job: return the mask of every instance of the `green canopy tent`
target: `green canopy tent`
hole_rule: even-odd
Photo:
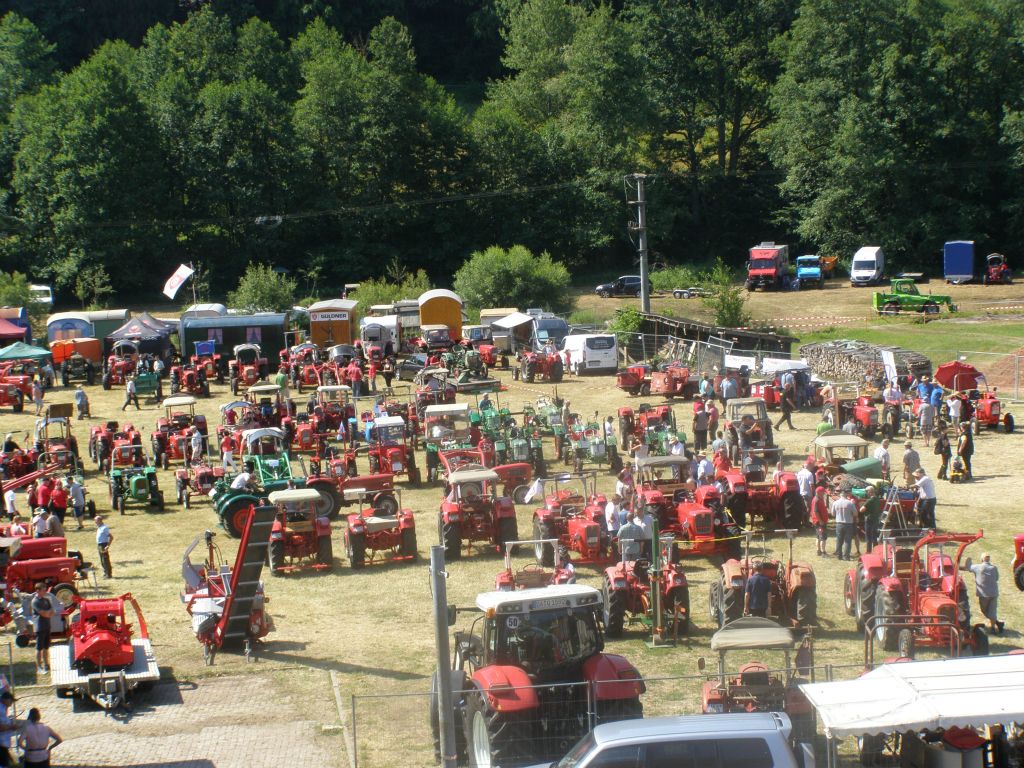
[[[49,358],[51,354],[49,350],[34,346],[18,341],[0,350],[0,361],[21,360],[33,360],[40,361],[44,359]]]

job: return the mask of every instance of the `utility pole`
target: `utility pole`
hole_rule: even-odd
[[[448,632],[448,614],[446,590],[445,551],[443,546],[433,545],[430,550],[430,572],[432,587],[437,658],[437,700],[441,755],[443,768],[457,768],[457,752],[453,714],[450,666],[450,656]]]
[[[648,260],[645,183],[648,178],[647,174],[637,173],[626,176],[627,188],[627,205],[636,206],[636,217],[629,222],[629,229],[637,233],[637,247],[639,256],[641,287],[641,312],[650,313],[650,291],[648,273]],[[629,193],[632,189],[632,183],[636,188],[636,198],[632,199]]]

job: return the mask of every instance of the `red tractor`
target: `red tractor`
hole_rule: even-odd
[[[72,432],[71,412],[72,404],[54,404],[48,409],[52,416],[36,420],[34,428],[34,449],[37,455],[43,453],[51,453],[57,456],[67,453],[73,454],[75,459],[79,459],[79,453],[77,439]]]
[[[862,394],[855,384],[839,383],[832,383],[822,390],[823,402],[821,415],[822,421],[829,423],[834,429],[840,429],[847,423],[851,415],[857,426],[858,434],[870,439],[880,430],[879,412],[870,396]]]
[[[193,425],[205,439],[209,437],[207,421],[203,414],[195,414],[196,399],[190,395],[179,395],[164,400],[162,404],[165,412],[164,416],[158,419],[155,430],[151,435],[152,452],[155,466],[169,468],[171,461],[185,462],[191,458],[191,432]]]
[[[197,396],[209,397],[211,393],[205,367],[200,367],[175,365],[171,367],[169,376],[170,392],[172,396],[182,393]]]
[[[734,463],[739,462],[741,449],[760,448],[775,448],[772,421],[767,412],[767,403],[761,398],[733,398],[728,401],[723,416],[724,435],[729,460]]]
[[[674,561],[675,539],[671,535],[660,539],[656,560],[640,559],[628,561],[624,559],[604,571],[603,595],[604,599],[604,621],[607,637],[622,637],[626,623],[638,622],[665,638],[689,633],[690,605],[688,584],[684,571]]]
[[[175,480],[177,495],[177,501],[186,509],[190,509],[193,495],[209,498],[216,482],[225,478],[225,469],[221,466],[212,466],[204,457],[197,461],[191,462],[185,466],[175,470]]]
[[[651,373],[650,390],[650,395],[662,395],[670,399],[677,397],[688,399],[694,397],[699,391],[699,379],[691,375],[690,368],[675,362],[664,366]]]
[[[641,364],[628,367],[616,373],[616,386],[632,396],[649,396],[651,392],[651,366],[646,364]]]
[[[576,563],[605,563],[611,559],[612,553],[605,520],[606,497],[597,493],[597,472],[578,474],[562,474],[549,478],[539,478],[537,482],[544,506],[535,510],[533,516],[533,538],[539,540],[557,539],[560,546],[578,555]],[[556,555],[556,546],[536,545],[535,552],[537,563],[542,566],[553,566]]]
[[[504,554],[505,568],[497,574],[495,584],[496,591],[512,591],[575,583],[576,579],[575,571],[568,559],[562,560],[562,549],[557,539],[536,540],[507,541]],[[519,551],[521,547],[528,547],[534,550],[538,547],[553,547],[556,552],[552,570],[545,570],[543,566],[531,562],[517,571],[514,567],[512,561],[513,554]]]
[[[135,342],[127,340],[119,340],[114,343],[110,355],[104,360],[104,373],[101,381],[104,390],[108,390],[116,386],[123,386],[127,380],[136,370],[139,351],[138,346]]]
[[[855,568],[847,573],[844,586],[845,607],[848,614],[856,617],[858,627],[874,633],[876,640],[887,650],[900,650],[901,655],[911,657],[915,646],[947,648],[954,653],[968,645],[976,655],[987,653],[989,639],[980,625],[971,627],[969,594],[958,572],[964,548],[983,537],[978,534],[928,534],[915,540],[908,537],[885,539],[870,552],[861,556]],[[946,545],[957,545],[953,556],[945,552]]]
[[[1001,428],[1007,433],[1012,433],[1015,427],[1013,415],[1004,411],[995,387],[989,388],[984,374],[972,365],[959,361],[952,361],[940,365],[935,372],[935,380],[944,387],[953,391],[962,401],[962,414],[971,413],[976,432],[980,434],[981,427]]]
[[[511,498],[497,496],[496,491],[501,480],[497,473],[489,469],[456,471],[447,478],[447,493],[442,502],[438,520],[439,537],[445,548],[446,560],[451,561],[461,558],[463,540],[469,553],[474,542],[484,542],[497,548],[499,552],[504,550],[507,542],[518,539],[515,505]]]
[[[26,397],[17,384],[0,377],[0,408],[11,408],[13,413],[19,413],[23,412]]]
[[[799,671],[813,667],[813,648],[810,633],[795,641],[791,631],[766,618],[745,616],[728,623],[711,637],[711,650],[719,654],[718,671],[702,684],[702,711],[708,715],[730,712],[786,712],[793,725],[792,739],[804,741],[814,736],[815,724],[812,706],[798,686],[809,681],[799,677]],[[757,660],[744,663],[735,674],[728,672],[726,666],[727,653],[736,651],[782,652],[785,656],[782,664]],[[698,668],[705,670],[704,658],[698,658]]]
[[[1015,584],[1019,590],[1024,591],[1024,534],[1018,534],[1014,536],[1014,558],[1012,564],[1012,570]]]
[[[409,441],[407,425],[401,416],[382,416],[374,419],[370,431],[371,440],[368,445],[367,450],[370,473],[375,474],[383,473],[397,475],[406,474],[412,486],[419,485],[421,478],[420,472],[416,465],[414,448]]]
[[[322,383],[322,372],[325,367],[325,363],[321,358],[320,348],[309,342],[290,347],[288,358],[287,368],[285,370],[293,384],[301,394],[305,388],[318,388]]]
[[[229,362],[228,369],[231,393],[237,395],[241,387],[251,387],[261,380],[265,380],[269,372],[268,361],[262,354],[259,344],[242,344],[234,347],[233,352],[234,359]]]
[[[146,464],[146,457],[142,447],[142,435],[131,423],[126,423],[122,428],[118,428],[116,422],[113,422],[114,428],[111,432],[101,432],[97,439],[95,459],[100,466],[100,472],[108,472],[113,467],[142,466]],[[104,456],[107,460],[105,466],[101,460]],[[90,438],[90,449],[94,448]]]
[[[58,550],[52,549],[53,544],[48,544],[45,551],[38,550],[43,545],[31,545],[30,552],[42,556],[31,559],[16,559],[22,544],[22,538],[12,538],[0,542],[0,555],[6,554],[9,560],[4,575],[4,598],[10,601],[18,594],[31,595],[37,582],[44,582],[63,606],[71,606],[78,594],[76,582],[86,580],[88,563],[84,562],[79,552],[66,550],[66,540],[63,545],[57,542]]]
[[[1012,271],[1008,264],[1005,255],[998,253],[990,253],[986,258],[986,268],[983,274],[983,284],[990,285],[994,285],[1003,284],[1007,285],[1012,284]]]
[[[255,418],[259,425],[265,427],[279,427],[288,433],[290,443],[293,433],[293,420],[294,404],[291,400],[285,401],[282,395],[281,387],[275,384],[258,384],[249,388],[245,394],[245,400],[251,404],[255,413]]]
[[[271,529],[268,555],[271,574],[276,575],[298,571],[307,565],[316,570],[324,570],[333,568],[333,551],[331,537],[331,526],[329,518],[317,516],[317,507],[320,501],[320,494],[313,488],[275,490],[268,495],[268,501],[278,509]]]
[[[657,446],[663,443],[666,435],[675,432],[676,422],[672,406],[668,404],[654,405],[643,403],[635,410],[630,407],[619,407],[618,412],[618,425],[620,449],[624,453],[629,451],[633,439],[638,439],[647,444]]]
[[[521,354],[519,364],[519,378],[526,383],[533,383],[537,378],[553,383],[558,383],[562,381],[564,373],[564,363],[560,354],[556,351],[528,351]]]
[[[602,594],[590,586],[571,584],[510,592],[500,591],[478,594],[476,601],[478,616],[469,632],[455,632],[453,668],[449,673],[453,695],[457,760],[473,766],[522,765],[555,761],[590,730],[592,713],[599,723],[642,717],[641,695],[647,689],[639,672],[622,656],[605,653],[600,618]],[[438,710],[438,681],[435,674],[430,702],[431,720],[436,754],[440,748],[440,716]]]
[[[223,384],[228,376],[228,362],[226,358],[216,351],[216,342],[212,340],[194,341],[195,353],[189,357],[189,364],[196,370],[203,369],[206,380],[215,379],[218,384]]]
[[[770,411],[779,408],[782,388],[778,380],[766,380],[754,381],[750,383],[750,396],[753,398],[759,398],[765,401],[766,406]]]
[[[722,495],[724,504],[738,524],[745,527],[755,519],[760,518],[766,528],[799,528],[805,523],[806,507],[800,494],[796,473],[776,470],[783,456],[783,451],[779,448],[765,449],[742,449],[740,465],[718,473],[728,486]]]
[[[749,552],[750,534],[746,534],[746,551],[743,559],[729,559],[721,567],[719,577],[711,584],[709,594],[709,611],[712,621],[720,628],[741,617],[743,613],[746,583],[755,570],[771,581],[771,588],[766,616],[781,625],[807,629],[817,625],[816,579],[812,566],[806,563],[798,563],[793,560],[793,540],[797,531],[791,529],[784,531],[789,537],[790,554],[788,563],[763,555],[751,558]]]
[[[13,386],[22,394],[22,403],[26,399],[31,399],[33,379],[37,371],[36,364],[23,361],[16,361],[0,365],[0,385]],[[15,402],[14,398],[8,393],[4,393],[11,403]]]
[[[450,350],[454,343],[451,337],[450,330],[447,325],[437,324],[420,325],[421,336],[415,343],[418,349],[422,352],[440,352]]]
[[[390,560],[403,560],[412,562],[418,559],[417,540],[413,510],[401,507],[401,501],[393,495],[384,495],[360,486],[356,477],[354,487],[344,490],[343,495],[346,502],[359,501],[359,511],[347,515],[347,527],[345,533],[346,552],[352,569],[360,569],[373,564],[378,553],[387,553]],[[370,507],[363,507],[363,501],[376,493]]]

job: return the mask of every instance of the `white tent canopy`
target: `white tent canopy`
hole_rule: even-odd
[[[1000,655],[885,664],[855,680],[803,685],[799,686],[817,711],[827,736],[840,738],[851,736],[888,734],[953,727],[982,727],[986,725],[1024,721],[1024,654]]]
[[[532,322],[533,318],[529,315],[519,312],[513,312],[493,322],[492,325],[500,328],[511,329],[527,323]]]

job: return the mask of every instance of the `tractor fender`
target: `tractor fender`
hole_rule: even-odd
[[[868,553],[861,556],[860,561],[863,566],[863,570],[868,580],[877,582],[883,579],[888,573],[881,556],[872,553]]]
[[[362,516],[358,514],[351,514],[347,516],[347,531],[353,533],[365,533],[365,525]]]
[[[413,512],[410,510],[402,510],[399,515],[399,527],[401,531],[415,527],[415,521]]]
[[[798,588],[805,587],[809,588],[816,586],[816,579],[813,569],[809,564],[803,563],[793,563],[790,568],[788,584],[790,595]]]
[[[799,485],[795,473],[787,472],[783,472],[779,474],[777,481],[777,489],[780,494],[788,492],[792,492],[799,493]]]
[[[493,709],[508,713],[539,708],[539,698],[527,673],[521,667],[492,665],[480,668],[472,675],[472,682],[487,698],[489,706]]]
[[[725,479],[728,485],[729,491],[734,494],[741,493],[746,493],[746,481],[744,476],[741,471],[733,469],[724,473]]]
[[[703,485],[697,487],[694,493],[694,499],[697,504],[707,507],[713,504],[721,502],[721,495],[718,490],[714,485]]]
[[[440,510],[443,523],[462,522],[462,515],[459,504],[456,502],[452,502],[444,501],[441,505]]]
[[[583,664],[582,674],[585,681],[592,685],[595,701],[626,699],[634,699],[646,691],[646,686],[640,673],[625,657],[615,654],[599,653],[588,658]]]
[[[331,533],[331,526],[329,518],[325,517],[317,517],[314,524],[316,537],[321,537],[325,536],[330,537]]]
[[[252,494],[247,493],[237,494],[228,493],[224,497],[217,505],[217,511],[222,516],[226,515],[230,510],[242,506],[248,506],[253,505],[258,506],[260,502],[259,498]]]
[[[878,581],[879,588],[888,593],[892,593],[896,592],[903,593],[904,589],[903,585],[899,578],[887,576]]]
[[[628,407],[620,407],[618,410],[618,415],[620,419],[625,418],[633,419],[634,412],[633,408],[626,406]]]
[[[743,563],[735,559],[731,559],[722,564],[722,577],[724,582],[727,586],[738,585],[742,585],[745,580],[743,572]]]
[[[494,509],[494,513],[495,519],[516,518],[516,512],[514,503],[511,498],[503,497],[499,497],[496,501]]]
[[[604,571],[605,578],[613,591],[620,591],[628,589],[628,578],[626,570],[622,563],[607,567]]]

